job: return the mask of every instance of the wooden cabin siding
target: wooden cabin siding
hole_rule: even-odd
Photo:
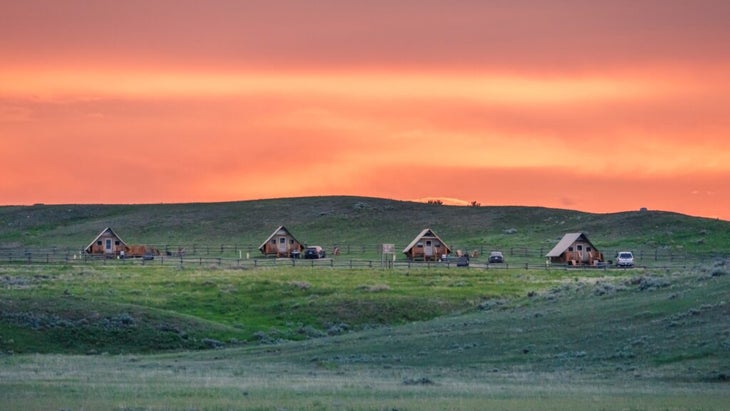
[[[303,246],[296,241],[289,237],[275,237],[267,242],[263,247],[262,253],[266,255],[274,255],[278,257],[288,257],[294,252],[302,252]],[[286,242],[285,247],[280,247],[279,244],[280,238],[284,238]]]
[[[593,246],[589,241],[580,238],[572,243],[567,249],[558,256],[553,256],[549,258],[552,263],[562,263],[574,265],[594,265],[595,263],[604,261],[602,253]]]
[[[447,247],[439,240],[433,237],[423,237],[418,242],[415,246],[414,246],[406,253],[407,257],[413,260],[436,261],[440,260],[443,255],[448,255],[449,251]],[[430,241],[430,248],[428,244]]]
[[[429,228],[426,228],[419,233],[406,247],[403,252],[409,260],[439,261],[444,256],[450,254],[450,249],[439,237],[436,233]]]
[[[262,253],[267,256],[284,257],[288,257],[292,256],[292,253],[302,253],[304,246],[283,226],[281,226],[275,230],[259,248]]]
[[[127,248],[126,244],[117,237],[109,234],[105,234],[96,239],[96,241],[87,248],[86,252],[90,254],[101,255],[111,255],[116,256],[120,255],[121,250],[126,252]],[[107,249],[107,241],[111,241],[111,247]]]

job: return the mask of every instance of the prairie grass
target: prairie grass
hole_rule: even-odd
[[[729,397],[726,386],[641,381],[631,378],[619,379],[585,378],[575,373],[559,373],[520,372],[496,373],[471,369],[402,367],[389,369],[369,366],[356,366],[334,370],[324,369],[315,364],[298,364],[257,360],[253,358],[197,361],[182,356],[173,358],[116,356],[108,357],[81,357],[44,355],[3,360],[0,409],[47,410],[69,409],[88,410],[102,409],[119,410],[357,410],[470,410],[493,409],[518,410],[573,410],[594,409],[617,410],[724,410]],[[420,385],[404,384],[406,378],[425,375],[432,383]]]
[[[0,334],[7,337],[0,341],[0,350],[17,352],[119,353],[202,348],[201,339],[208,338],[226,342],[301,340],[312,334],[300,332],[305,328],[325,333],[332,325],[343,324],[354,330],[426,320],[448,314],[473,310],[483,303],[496,298],[516,300],[533,290],[539,290],[558,285],[575,274],[563,270],[531,272],[520,270],[467,270],[414,268],[410,270],[306,268],[280,267],[249,270],[193,268],[183,269],[166,266],[111,265],[57,266],[4,266],[0,267],[0,276],[8,286],[0,290]]]
[[[586,232],[597,247],[609,258],[619,249],[647,249],[706,256],[721,254],[730,247],[730,222],[715,219],[699,218],[661,211],[629,211],[620,213],[600,214],[536,207],[475,207],[437,206],[420,203],[374,198],[332,196],[201,204],[114,205],[41,205],[25,207],[0,206],[0,249],[5,247],[82,250],[104,227],[110,226],[130,244],[154,244],[161,248],[183,246],[188,253],[200,255],[259,255],[258,246],[282,223],[303,243],[330,247],[339,246],[343,254],[379,260],[378,251],[382,243],[393,243],[399,251],[423,228],[431,226],[453,249],[489,251],[496,249],[506,251],[508,260],[521,258],[520,250],[530,250],[530,262],[539,263],[565,232]],[[651,260],[655,255],[637,253],[640,262]]]
[[[715,262],[697,269],[667,273],[642,270],[590,271],[546,271],[506,270],[497,272],[413,270],[408,272],[286,269],[238,270],[178,270],[160,267],[91,267],[80,273],[75,267],[3,267],[0,277],[13,279],[0,293],[4,318],[0,332],[0,410],[236,410],[471,410],[494,409],[517,410],[725,410],[730,400],[728,381],[730,374],[730,276],[714,274],[726,263]],[[87,336],[102,342],[93,355],[21,354],[22,349],[62,326],[51,322],[92,320],[97,317],[109,328]],[[157,339],[160,322],[172,331],[160,332],[187,336],[188,341],[246,335],[255,329],[263,338],[214,350],[202,346],[157,349],[144,341]],[[50,339],[36,346],[51,352],[86,352],[75,348],[85,333],[68,335],[69,347]],[[342,332],[313,338],[295,331],[325,321]],[[42,325],[36,329],[8,323],[9,313],[27,313],[13,318]],[[139,339],[124,341],[131,323]],[[248,328],[252,319],[260,320],[261,326]],[[336,321],[351,318],[348,328]],[[390,321],[376,324],[377,314]]]

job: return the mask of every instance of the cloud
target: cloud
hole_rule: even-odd
[[[388,198],[460,198],[479,202],[483,205],[525,205],[588,210],[595,212],[613,212],[637,210],[642,207],[658,210],[675,211],[693,215],[718,217],[728,220],[730,216],[724,206],[730,199],[727,183],[730,179],[730,172],[699,174],[692,173],[669,176],[648,176],[644,175],[628,176],[598,175],[583,173],[586,164],[576,164],[572,166],[545,168],[499,168],[441,167],[433,165],[402,167],[389,167],[372,170],[358,177],[357,184],[365,192]],[[711,202],[700,200],[688,194],[694,190],[715,193]]]
[[[707,0],[692,3],[672,0],[593,2],[571,0],[545,5],[531,1],[490,2],[390,1],[353,2],[211,1],[46,1],[0,3],[0,55],[0,163],[2,203],[211,201],[300,195],[345,194],[380,195],[393,198],[451,198],[490,203],[565,206],[594,210],[648,206],[721,216],[717,206],[727,195],[726,177],[730,168],[729,121],[730,2]],[[714,192],[711,203],[692,193]],[[605,193],[630,193],[605,199]]]
[[[648,0],[638,3],[634,1],[590,2],[575,0],[545,3],[524,0],[505,2],[384,1],[355,2],[327,1],[315,2],[217,0],[203,4],[193,1],[99,1],[93,2],[40,0],[32,2],[2,2],[0,12],[5,18],[0,33],[0,46],[5,62],[65,60],[71,55],[82,64],[102,60],[121,66],[140,60],[161,64],[266,67],[300,66],[317,67],[360,67],[427,66],[513,68],[517,66],[535,72],[593,69],[682,60],[693,65],[727,59],[729,4],[720,0],[704,0],[696,2]]]

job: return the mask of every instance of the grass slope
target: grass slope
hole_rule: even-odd
[[[218,248],[221,244],[257,246],[279,225],[286,225],[302,242],[310,244],[365,246],[375,254],[379,244],[391,242],[402,248],[424,227],[432,227],[451,247],[468,249],[480,247],[506,249],[517,247],[548,251],[565,232],[586,231],[599,249],[650,247],[663,247],[699,253],[727,250],[730,245],[730,222],[655,211],[596,214],[536,207],[470,207],[442,206],[385,199],[341,196],[280,199],[219,203],[135,205],[48,205],[0,207],[0,247],[67,247],[75,250],[84,247],[106,226],[111,226],[129,243],[165,245],[202,245]]]
[[[476,410],[481,409],[542,410],[724,410],[730,398],[730,303],[730,261],[722,260],[688,271],[652,272],[639,270],[534,272],[510,273],[534,292],[509,298],[486,298],[474,309],[425,321],[412,321],[399,326],[387,326],[296,342],[274,342],[226,349],[139,356],[30,356],[24,355],[0,356],[0,391],[7,409],[215,410],[220,409],[387,410]],[[274,282],[285,280],[287,273],[274,273]],[[410,273],[407,282],[419,282],[416,273]],[[357,281],[366,283],[367,273],[359,273]],[[394,284],[385,293],[405,287]]]
[[[107,409],[130,410],[303,409],[307,410],[434,409],[667,409],[720,410],[730,401],[730,304],[730,262],[726,256],[691,268],[640,268],[629,270],[565,269],[473,269],[415,268],[394,270],[275,267],[253,269],[96,263],[60,265],[0,264],[0,409]],[[450,207],[358,197],[323,197],[231,203],[127,206],[41,206],[0,208],[0,244],[4,247],[82,247],[105,226],[113,226],[129,243],[180,244],[258,244],[277,226],[284,223],[304,242],[325,244],[406,244],[422,227],[431,226],[454,247],[524,247],[549,249],[564,232],[585,231],[599,248],[653,246],[685,251],[699,256],[727,253],[730,243],[728,222],[657,212],[633,212],[602,215],[529,207]]]
[[[294,267],[263,268],[250,270],[206,268],[182,269],[173,266],[92,264],[79,266],[27,265],[0,265],[0,351],[85,353],[90,352],[147,352],[168,349],[190,349],[207,348],[216,341],[234,345],[244,342],[267,343],[283,340],[298,340],[412,321],[421,321],[456,312],[472,310],[487,301],[525,296],[529,290],[542,289],[561,282],[573,274],[563,270],[530,273],[517,270],[489,270],[445,268],[415,268],[411,270],[345,269]]]

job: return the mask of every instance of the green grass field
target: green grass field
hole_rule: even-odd
[[[257,247],[280,225],[285,225],[302,243],[323,245],[330,251],[335,245],[357,257],[378,259],[378,249],[382,243],[393,243],[400,252],[423,228],[430,227],[453,249],[492,251],[528,250],[530,261],[539,262],[565,232],[586,232],[594,244],[610,258],[617,249],[647,250],[646,260],[657,252],[664,256],[673,254],[710,255],[730,249],[730,222],[657,211],[633,211],[609,214],[596,214],[536,207],[468,207],[446,206],[363,197],[310,197],[207,204],[106,205],[43,205],[20,207],[0,207],[0,258],[4,248],[59,249],[82,250],[104,227],[111,227],[129,244],[154,244],[161,248],[182,246],[201,255],[219,255],[222,245],[229,256],[238,255],[237,251],[258,255]]]
[[[445,315],[474,310],[485,304],[523,297],[532,291],[560,285],[578,275],[600,276],[621,271],[587,270],[497,270],[428,268],[398,269],[333,269],[325,267],[286,267],[251,269],[185,268],[158,266],[84,264],[76,266],[16,265],[0,266],[0,280],[5,286],[0,292],[2,313],[0,331],[13,334],[14,344],[0,339],[0,350],[17,352],[59,352],[81,354],[91,351],[112,353],[151,352],[168,349],[205,349],[204,339],[246,342],[268,342],[280,340],[299,340],[371,328],[426,320]]]
[[[244,271],[212,269],[194,270],[140,266],[90,267],[1,266],[2,290],[0,409],[70,409],[169,410],[265,409],[354,410],[385,409],[549,409],[722,410],[730,399],[730,304],[730,262],[722,260],[684,272],[655,272],[648,270],[451,270],[421,269],[408,271],[283,268]]]
[[[67,264],[0,263],[0,410],[484,410],[725,410],[730,402],[730,272],[727,222],[650,211],[602,215],[533,208],[446,207],[372,199],[340,197],[202,205],[0,207],[0,245],[38,247],[84,245],[104,227],[110,224],[129,242],[195,241],[204,244],[252,241],[283,223],[324,244],[324,240],[376,243],[382,238],[409,238],[417,226],[443,224],[439,234],[465,245],[540,246],[566,231],[587,231],[598,247],[651,244],[693,256],[677,265],[648,265],[633,269],[512,268],[489,269],[412,266],[393,269],[269,266],[243,268],[225,264],[187,265],[72,261]]]

